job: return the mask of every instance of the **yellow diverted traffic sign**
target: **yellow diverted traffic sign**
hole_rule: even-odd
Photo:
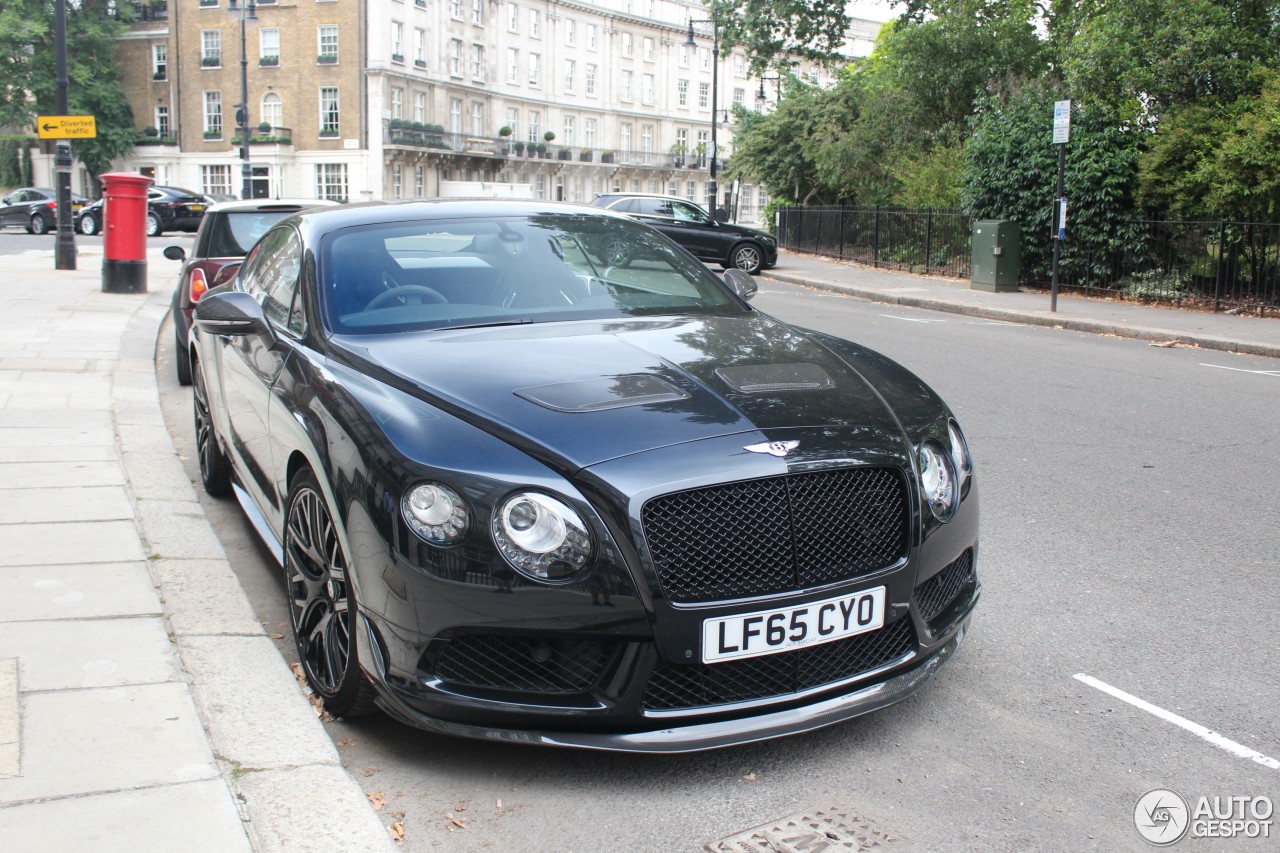
[[[96,120],[94,116],[38,116],[37,127],[39,138],[47,139],[96,138]]]

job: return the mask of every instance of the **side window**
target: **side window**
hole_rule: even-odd
[[[670,203],[661,199],[636,199],[634,210],[639,213],[654,216],[661,216],[669,218],[672,216]]]
[[[675,219],[682,222],[706,223],[706,218],[697,208],[687,204],[677,202],[672,204]]]
[[[257,244],[246,260],[241,287],[261,303],[265,316],[274,324],[300,335],[305,329],[300,305],[296,311],[294,305],[300,278],[302,250],[300,239],[292,228],[286,226],[272,230]]]

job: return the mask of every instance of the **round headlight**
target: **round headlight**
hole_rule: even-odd
[[[491,523],[493,537],[503,558],[515,569],[530,578],[544,582],[569,580],[587,565],[592,551],[592,539],[586,524],[578,513],[562,501],[539,492],[522,492],[510,496],[498,506]]]
[[[949,420],[948,425],[948,433],[952,460],[955,468],[959,474],[961,487],[964,486],[972,472],[972,460],[967,441],[955,420]]]
[[[949,521],[954,515],[959,498],[954,464],[949,454],[934,441],[929,440],[921,445],[919,452],[920,481],[924,496],[933,515],[940,521]]]
[[[461,540],[468,530],[470,515],[467,506],[456,492],[442,484],[429,482],[416,485],[404,495],[401,506],[403,518],[416,535],[428,542],[438,545],[452,545]]]

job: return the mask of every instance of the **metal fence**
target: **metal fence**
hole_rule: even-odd
[[[780,246],[789,250],[821,254],[887,268],[962,277],[970,276],[970,245],[973,217],[958,211],[883,207],[829,206],[779,209],[777,235]]]
[[[1126,299],[1194,305],[1215,310],[1227,308],[1264,314],[1280,310],[1280,224],[1215,221],[1132,220],[1122,224],[1123,239],[1088,241],[1069,233],[1060,253],[1060,284],[1063,289]],[[882,267],[967,278],[971,275],[971,241],[973,217],[959,211],[871,207],[811,207],[779,209],[777,234],[780,246],[789,250],[826,255]],[[1034,287],[1049,287],[1051,244],[1048,238],[1038,242],[1023,229],[1021,282]]]

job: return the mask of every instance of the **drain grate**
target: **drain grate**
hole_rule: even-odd
[[[882,850],[892,844],[897,849],[907,849],[906,839],[887,832],[869,820],[850,813],[846,810],[833,808],[790,816],[707,844],[704,849],[710,853],[825,853],[840,851],[867,851]]]

